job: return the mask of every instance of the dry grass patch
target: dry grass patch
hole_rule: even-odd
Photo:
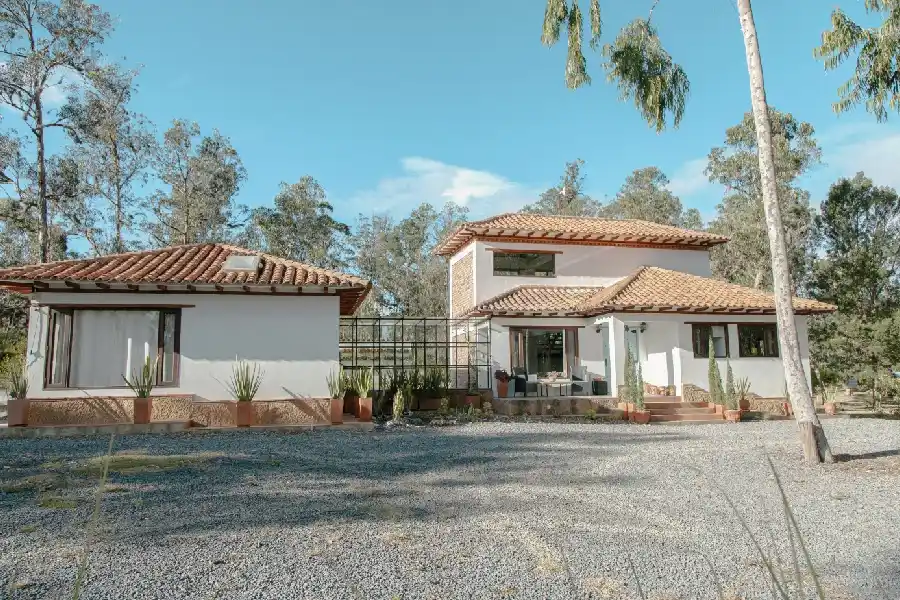
[[[76,500],[56,495],[45,494],[38,498],[38,507],[50,509],[60,509],[64,510],[77,508],[78,504]]]
[[[50,491],[64,489],[68,487],[68,483],[63,475],[56,473],[42,473],[34,475],[28,476],[17,479],[4,482],[0,487],[0,491],[7,493],[45,492]]]
[[[166,471],[200,466],[222,456],[218,453],[201,453],[186,455],[153,455],[130,452],[122,452],[109,457],[108,473],[124,474],[122,475],[141,473]],[[92,476],[98,476],[102,473],[106,457],[98,456],[77,463],[74,470],[82,474]]]

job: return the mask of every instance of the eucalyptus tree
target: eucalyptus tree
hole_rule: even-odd
[[[155,162],[157,176],[168,186],[168,190],[160,190],[148,199],[147,206],[152,218],[145,225],[152,244],[163,245],[226,241],[232,240],[243,223],[244,208],[236,204],[235,197],[246,175],[241,159],[228,138],[215,130],[209,135],[202,137],[198,123],[176,120],[164,134],[164,141]]]
[[[51,106],[52,95],[59,96],[63,88],[82,86],[85,77],[99,68],[98,48],[112,28],[109,15],[96,5],[79,0],[0,0],[0,102],[20,114],[34,142],[36,155],[34,161],[35,192],[33,201],[36,205],[39,221],[38,233],[41,262],[50,258],[50,229],[51,225],[48,186],[47,133],[52,128],[68,128],[72,126],[67,116]]]
[[[584,165],[583,159],[578,159],[567,163],[558,185],[549,188],[541,194],[537,202],[524,206],[521,212],[552,215],[585,216],[598,216],[602,209],[602,204],[583,192],[585,177],[581,170]]]
[[[762,200],[770,249],[780,347],[786,382],[800,431],[800,438],[806,460],[811,463],[833,460],[827,440],[817,416],[802,365],[791,295],[792,290],[782,217],[779,202],[772,134],[757,33],[750,0],[737,0],[737,10],[744,43],[750,87],[750,97],[756,132]],[[677,128],[683,117],[690,87],[687,75],[663,47],[652,19],[660,0],[653,0],[646,18],[637,18],[623,28],[612,42],[601,47],[608,79],[616,83],[622,99],[630,99],[649,125],[661,133],[669,123]],[[565,71],[566,86],[575,89],[591,82],[583,52],[584,16],[577,0],[547,0],[541,41],[546,45],[558,43],[564,24],[568,35],[568,52]],[[602,26],[600,0],[589,0],[590,48],[600,49]]]
[[[839,100],[832,105],[835,113],[842,113],[859,104],[864,104],[867,111],[873,113],[879,122],[888,118],[888,109],[900,112],[900,0],[865,0],[864,6],[867,13],[882,15],[882,23],[876,27],[864,27],[859,25],[840,9],[833,10],[831,17],[832,30],[823,32],[821,45],[814,50],[814,56],[824,61],[826,70],[835,70],[851,57],[857,56],[853,76],[838,89]]]
[[[66,206],[68,218],[79,225],[73,228],[88,240],[96,254],[124,252],[134,245],[129,238],[142,202],[138,192],[147,183],[158,146],[152,127],[145,117],[131,110],[129,105],[134,89],[133,82],[136,72],[122,70],[115,66],[108,66],[88,76],[93,84],[81,97],[72,97],[63,110],[72,122],[71,134],[74,142],[66,155],[77,167],[81,193],[75,202]]]
[[[702,219],[697,209],[684,210],[681,201],[671,190],[667,189],[670,181],[658,167],[652,166],[634,170],[627,178],[614,199],[604,207],[603,214],[609,217],[623,219],[638,219],[667,225],[697,229],[702,228]]]

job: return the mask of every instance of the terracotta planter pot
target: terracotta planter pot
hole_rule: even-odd
[[[152,407],[152,398],[138,398],[137,396],[134,400],[134,411],[133,420],[134,424],[149,424],[151,419]]]
[[[372,422],[372,412],[373,402],[371,397],[365,397],[363,398],[358,398],[357,403],[358,410],[356,416],[360,422]]]
[[[651,412],[644,410],[636,410],[632,413],[630,413],[632,416],[632,421],[636,424],[647,424],[650,422]]]
[[[251,402],[247,401],[239,401],[235,403],[235,422],[237,427],[248,427],[253,425],[254,417],[254,408]]]
[[[741,399],[739,402],[739,408],[740,410],[745,412],[750,410],[750,403],[749,399]]]
[[[8,422],[7,423],[8,427],[27,426],[28,422],[28,413],[30,405],[30,399],[17,399],[9,398],[7,405],[7,410],[8,414],[7,418]]]
[[[623,402],[619,402],[617,405],[618,410],[622,411],[623,415],[623,419],[628,419],[629,413],[628,403]]]
[[[715,414],[719,415],[723,415],[725,411],[725,409],[724,405],[720,405],[718,404],[716,405],[715,406]]]
[[[790,402],[784,402],[783,405],[783,410],[785,415],[788,416],[792,416],[793,412],[792,407]]]
[[[503,381],[497,380],[497,391],[498,397],[502,398],[506,398],[508,394],[509,386],[509,381]]]
[[[724,413],[725,419],[729,422],[739,422],[741,419],[741,410],[725,410]]]
[[[354,415],[358,417],[359,405],[359,395],[354,392],[348,392],[350,391],[346,392],[345,391],[344,400],[343,412],[349,413]]]
[[[343,423],[343,419],[345,400],[338,398],[332,398],[331,401],[330,416],[331,424],[337,425]]]
[[[824,412],[829,415],[835,415],[837,412],[837,407],[835,403],[831,402],[826,402],[828,403],[824,403]]]

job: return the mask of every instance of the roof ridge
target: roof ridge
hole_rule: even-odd
[[[62,265],[88,261],[96,261],[114,258],[118,258],[164,251],[180,248],[209,245],[225,245],[212,242],[200,242],[196,243],[171,245],[159,248],[153,248],[108,254],[98,256],[94,256],[56,260],[42,263],[32,263],[11,267],[1,267],[0,271],[33,267],[39,267],[43,268]]]

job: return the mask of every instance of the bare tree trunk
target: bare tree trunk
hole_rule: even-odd
[[[124,252],[123,227],[124,215],[121,170],[117,140],[113,140],[112,147],[112,154],[114,170],[115,184],[115,238],[113,252],[118,253]]]
[[[37,171],[40,220],[39,237],[40,253],[40,262],[45,263],[49,261],[49,210],[47,192],[45,148],[45,142],[42,107],[42,99],[40,94],[36,94],[34,98],[35,118],[35,130],[37,153]]]
[[[751,0],[737,0],[737,4],[744,38],[750,83],[751,99],[757,137],[759,165],[761,177],[763,202],[772,262],[773,278],[780,349],[788,391],[800,432],[800,438],[807,463],[832,462],[833,458],[823,429],[816,414],[813,401],[802,366],[791,295],[791,281],[785,239],[777,193],[776,176],[772,136],[756,29],[751,6]]]

